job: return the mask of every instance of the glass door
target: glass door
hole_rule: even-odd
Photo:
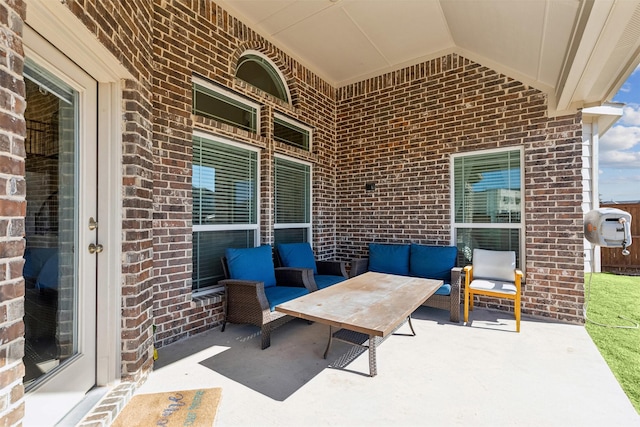
[[[50,46],[38,52],[27,50],[24,73],[27,107],[25,112],[26,130],[25,146],[26,156],[25,165],[27,206],[25,225],[26,242],[24,272],[25,284],[25,373],[24,382],[27,393],[26,421],[38,414],[37,408],[46,403],[37,401],[46,398],[47,422],[58,420],[79,401],[96,382],[96,257],[102,248],[96,245],[97,231],[90,219],[96,216],[97,187],[96,136],[97,84],[92,78]]]

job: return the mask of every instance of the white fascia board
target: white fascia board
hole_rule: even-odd
[[[583,116],[583,121],[598,124],[598,134],[600,137],[622,117],[623,113],[624,103],[605,103],[601,105],[585,108],[582,110]]]
[[[574,96],[591,60],[601,35],[607,23],[608,18],[615,3],[611,0],[600,0],[596,2],[584,2],[580,13],[574,25],[574,33],[565,58],[565,62],[556,89],[557,104],[554,109],[562,111],[570,109],[570,105],[575,103]]]
[[[576,33],[565,60],[565,66],[557,87],[557,110],[568,110],[574,107],[578,108],[601,103],[611,98],[637,66],[639,56],[637,43],[629,43],[635,38],[634,21],[637,17],[640,4],[639,0],[615,1],[599,0],[592,3],[592,8],[585,7],[576,24]],[[628,54],[624,55],[624,49],[628,49]]]

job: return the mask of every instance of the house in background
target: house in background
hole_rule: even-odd
[[[107,393],[118,382],[140,384],[153,366],[153,349],[220,325],[225,297],[217,283],[222,274],[219,259],[225,248],[308,240],[320,258],[348,259],[365,255],[370,242],[410,242],[459,246],[462,265],[474,247],[515,250],[526,276],[521,308],[525,314],[581,324],[584,272],[590,268],[582,230],[583,213],[597,206],[597,139],[619,116],[622,106],[606,103],[640,62],[640,1],[546,0],[522,2],[483,1],[225,0],[84,0],[0,0],[2,98],[0,132],[1,271],[0,414],[5,425],[59,420],[94,387]],[[509,309],[508,303],[486,299],[480,305]],[[480,192],[485,192],[484,204],[501,209],[479,209]]]

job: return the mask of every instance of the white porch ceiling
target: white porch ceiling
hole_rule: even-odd
[[[449,53],[456,53],[541,90],[549,95],[551,114],[587,106],[598,105],[612,97],[640,61],[640,0],[217,0],[220,6],[333,85],[339,87]]]

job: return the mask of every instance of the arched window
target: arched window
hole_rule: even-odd
[[[288,103],[290,102],[290,96],[288,88],[281,73],[270,60],[258,52],[254,51],[247,51],[240,58],[236,71],[236,77]]]

